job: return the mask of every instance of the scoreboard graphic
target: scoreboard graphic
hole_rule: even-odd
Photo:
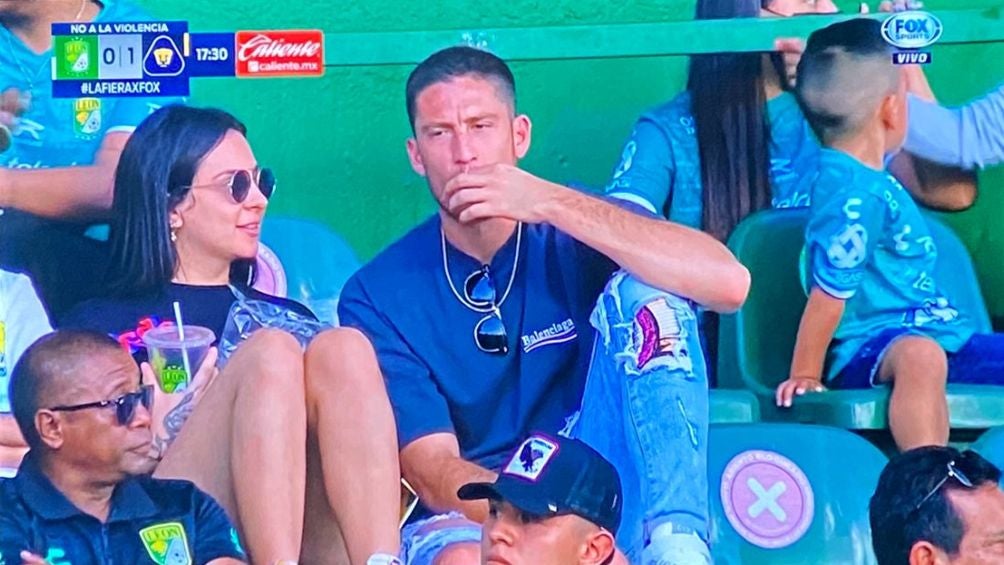
[[[322,76],[324,65],[324,39],[321,30],[241,31],[231,33],[189,33],[187,21],[160,22],[58,23],[52,25],[54,40],[52,65],[53,97],[59,98],[145,96],[187,96],[190,92],[189,80],[193,77],[228,77],[249,78]]]

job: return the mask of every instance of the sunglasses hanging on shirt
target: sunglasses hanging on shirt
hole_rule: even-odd
[[[512,287],[518,265],[521,244],[522,222],[517,224],[516,248],[512,270],[504,293],[499,299],[489,266],[485,265],[465,278],[462,296],[455,287],[449,269],[447,254],[445,233],[441,231],[442,252],[444,272],[454,296],[467,308],[484,315],[476,322],[473,330],[474,342],[478,349],[486,353],[504,355],[508,353],[508,335],[501,314],[501,307],[507,298]]]

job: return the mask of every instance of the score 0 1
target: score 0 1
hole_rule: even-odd
[[[99,36],[99,68],[98,75],[100,79],[143,79],[143,36],[139,34],[125,34],[123,35],[105,35]]]

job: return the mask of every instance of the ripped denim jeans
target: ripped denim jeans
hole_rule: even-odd
[[[692,548],[695,535],[707,556],[709,517],[707,451],[709,396],[706,365],[700,340],[696,309],[694,303],[646,285],[622,271],[613,276],[598,301],[590,321],[596,330],[596,340],[579,415],[569,431],[605,456],[619,471],[624,496],[623,515],[617,541],[632,563],[639,563],[641,552],[654,528],[665,525],[675,534],[683,534]]]

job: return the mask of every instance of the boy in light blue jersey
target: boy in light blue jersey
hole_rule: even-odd
[[[56,22],[126,22],[150,20],[147,15],[125,0],[48,0],[31,2],[0,2],[0,92],[0,123],[8,129],[11,146],[0,155],[0,267],[30,272],[52,314],[57,315],[88,295],[89,288],[101,282],[104,247],[83,235],[89,221],[104,219],[111,204],[111,182],[121,149],[132,130],[148,115],[163,104],[181,102],[179,98],[99,98],[53,99],[51,69],[52,48],[51,23]]]
[[[923,445],[944,444],[949,437],[945,382],[1004,383],[1004,338],[999,334],[975,335],[975,323],[965,312],[958,311],[939,289],[933,275],[938,252],[923,216],[908,192],[883,169],[883,154],[894,152],[902,143],[907,129],[906,87],[900,69],[891,63],[891,52],[880,35],[880,21],[857,19],[833,25],[813,33],[799,67],[798,95],[806,117],[826,147],[822,152],[818,179],[813,187],[810,219],[805,233],[812,288],[799,329],[789,379],[777,388],[778,405],[790,406],[793,395],[821,389],[826,364],[826,381],[831,387],[854,388],[893,384],[889,413],[890,427],[898,446],[904,450]]]
[[[667,103],[644,113],[635,125],[606,191],[607,195],[633,202],[674,221],[709,233],[725,242],[737,224],[751,213],[768,208],[808,207],[811,187],[817,174],[820,146],[787,86],[795,79],[793,64],[802,52],[801,40],[779,39],[776,44],[777,52],[721,53],[691,56],[686,90]],[[893,162],[892,169],[922,203],[938,209],[957,210],[971,206],[976,194],[975,177],[956,168],[918,160],[910,153],[901,153]],[[696,4],[695,20],[786,17],[837,12],[836,6],[828,0],[738,0],[731,2],[699,0]],[[921,68],[911,68],[910,88],[924,93],[929,87]],[[905,1],[880,5],[882,11],[899,11],[909,8]]]

